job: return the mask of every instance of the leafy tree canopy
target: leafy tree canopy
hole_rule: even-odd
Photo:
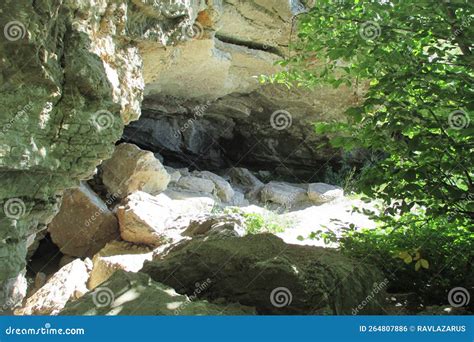
[[[428,301],[427,294],[445,300],[444,293],[457,284],[472,284],[474,275],[472,271],[474,231],[474,162],[473,73],[474,3],[469,0],[381,0],[371,1],[349,0],[316,0],[310,11],[297,15],[297,37],[293,37],[287,58],[280,62],[286,71],[262,80],[294,86],[314,86],[324,83],[339,87],[351,87],[360,97],[360,101],[346,112],[345,121],[316,124],[316,133],[334,136],[331,143],[348,151],[361,148],[372,153],[368,166],[363,168],[357,183],[358,190],[372,198],[383,199],[385,209],[372,217],[381,223],[378,229],[361,231],[349,226],[347,233],[338,239],[342,249],[352,255],[370,259],[385,271],[388,277],[399,279],[397,290],[418,292]]]
[[[280,62],[287,71],[267,78],[272,82],[312,86],[322,83],[329,83],[336,87],[349,86],[363,94],[360,103],[347,111],[346,122],[316,124],[317,133],[337,133],[331,144],[347,149],[364,148],[374,152],[377,157],[372,160],[373,166],[365,169],[359,182],[360,190],[369,196],[384,199],[389,205],[381,219],[406,213],[414,207],[424,207],[428,216],[436,217],[443,216],[470,226],[474,218],[474,158],[473,85],[473,27],[474,19],[473,4],[470,0],[432,1],[404,0],[383,1],[318,0],[309,12],[298,15],[297,22],[298,37],[292,45],[289,58]]]

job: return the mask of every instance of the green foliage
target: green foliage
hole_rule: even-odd
[[[375,157],[370,159],[358,178],[357,190],[371,198],[382,199],[384,207],[380,214],[371,216],[380,223],[380,228],[370,231],[347,230],[340,243],[345,252],[374,262],[385,270],[401,292],[415,290],[427,297],[442,296],[445,300],[447,288],[465,283],[467,273],[472,279],[474,200],[474,122],[472,114],[474,103],[473,73],[474,3],[468,0],[456,0],[423,3],[415,0],[391,1],[347,1],[318,0],[310,12],[299,15],[298,36],[287,59],[280,63],[287,71],[261,80],[293,86],[329,84],[335,87],[347,86],[364,95],[355,106],[347,110],[345,122],[318,123],[315,128],[317,133],[333,136],[331,143],[348,151],[361,148],[371,151]]]
[[[247,213],[236,207],[231,207],[223,209],[225,213],[231,213],[240,215],[244,218],[246,230],[248,234],[269,233],[279,233],[285,231],[285,229],[289,227],[290,223],[289,221],[283,220],[276,214],[271,212],[268,212],[264,214],[256,213]]]
[[[463,25],[473,20],[473,11],[469,1],[444,2],[422,5],[417,1],[374,2],[348,1],[343,3],[322,0],[308,13],[300,16],[298,40],[293,48],[292,57],[280,63],[287,67],[287,71],[269,78],[273,82],[313,86],[322,83],[329,83],[336,87],[347,85],[364,90],[365,98],[360,100],[360,104],[347,110],[347,122],[317,124],[316,131],[321,134],[337,133],[331,143],[336,147],[342,147],[348,151],[358,148],[370,149],[377,155],[372,166],[364,169],[357,188],[368,196],[382,199],[388,204],[384,217],[407,214],[415,205],[427,208],[427,215],[435,217],[448,215],[462,225],[471,224],[474,217],[474,183],[474,134],[471,112],[474,106],[472,41],[473,35],[472,25]],[[392,205],[392,199],[400,199],[397,206]]]
[[[468,288],[473,285],[473,275],[472,265],[474,261],[474,234],[469,226],[460,226],[455,222],[442,218],[433,219],[425,216],[422,211],[405,215],[373,230],[347,230],[343,237],[339,239],[341,250],[349,255],[363,259],[380,267],[391,281],[392,291],[401,292],[415,292],[421,295],[428,303],[435,303],[439,299],[446,301],[446,294],[452,287],[461,286]]]

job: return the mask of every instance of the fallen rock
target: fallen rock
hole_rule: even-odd
[[[228,170],[226,174],[230,179],[232,185],[243,192],[247,198],[252,199],[256,199],[264,185],[260,180],[247,169],[238,167],[235,167]]]
[[[214,215],[203,215],[191,220],[187,228],[183,233],[184,236],[189,236],[193,237],[201,235],[220,234],[224,234],[227,236],[241,236],[245,235],[245,223],[242,216],[235,214],[230,214]]]
[[[229,201],[229,205],[234,206],[244,207],[249,205],[250,204],[248,200],[246,198],[245,200],[245,195],[239,191],[234,191],[234,195],[230,202]]]
[[[180,171],[168,166],[165,166],[165,170],[166,170],[170,177],[170,181],[169,184],[175,183],[178,182],[181,177],[181,175]]]
[[[215,206],[216,202],[213,197],[209,194],[205,194],[205,195],[197,193],[185,191],[177,191],[169,189],[161,195],[167,195],[172,201],[169,205],[174,213],[173,215],[176,216],[180,215],[191,216],[198,214],[210,212]]]
[[[217,196],[224,202],[230,202],[234,195],[234,191],[229,183],[223,178],[211,172],[207,171],[201,171],[199,172],[194,172],[193,175],[197,177],[205,179],[210,180],[214,183],[216,191]]]
[[[212,283],[212,279],[201,279],[202,284],[196,285],[192,296],[189,297],[177,294],[173,289],[150,279],[145,273],[129,273],[119,270],[100,286],[77,301],[68,303],[60,315],[162,315],[166,316],[177,315],[255,315],[254,309],[236,304],[230,305],[217,305],[198,299],[198,292],[205,292],[208,285]]]
[[[111,158],[103,162],[102,167],[102,179],[104,184],[109,192],[121,198],[136,191],[143,191],[152,194],[158,194],[166,189],[170,181],[170,177],[161,163],[152,152],[141,150],[138,146],[131,144],[125,143],[117,146]]]
[[[115,241],[108,244],[98,253],[94,257],[92,261],[93,265],[88,284],[88,289],[93,289],[111,277],[114,272],[120,269],[130,272],[138,272],[143,266],[144,260],[152,260],[152,253],[150,249],[122,241]]]
[[[292,207],[299,203],[306,202],[309,200],[307,192],[304,188],[291,185],[287,183],[271,181],[263,187],[260,193],[261,199],[264,203],[269,201],[275,203],[280,204],[286,207]]]
[[[313,183],[309,184],[307,193],[310,200],[317,204],[320,204],[332,201],[339,198],[342,198],[344,195],[343,189],[339,187],[323,183]]]
[[[172,250],[163,260],[157,259],[146,263],[141,272],[147,273],[154,279],[174,288],[180,293],[191,294],[197,281],[208,278],[212,279],[212,285],[202,294],[209,299],[223,298],[228,302],[238,302],[244,305],[255,306],[259,314],[314,314],[322,310],[329,309],[332,314],[351,314],[351,310],[364,303],[363,307],[357,310],[361,314],[381,314],[380,304],[384,299],[382,291],[375,293],[372,289],[383,280],[382,274],[372,266],[347,258],[335,250],[308,246],[288,245],[279,238],[270,234],[259,234],[242,237],[211,237],[204,239],[194,239],[179,248]],[[371,300],[365,300],[371,295]]]
[[[21,308],[16,310],[14,314],[21,315],[56,315],[63,309],[68,300],[79,298],[88,291],[86,285],[89,274],[85,263],[79,259],[77,259],[63,267],[57,272],[38,290],[30,297],[26,301],[25,305]]]
[[[177,187],[193,192],[202,193],[206,193],[210,194],[214,192],[215,186],[213,181],[192,176],[182,176],[176,184]]]
[[[106,245],[106,243],[119,238],[119,232],[117,219],[107,207],[105,203],[95,194],[87,184],[81,183],[80,187],[68,190],[64,194],[60,210],[48,226],[48,230],[54,243],[59,247],[62,253],[72,256],[81,257],[91,257]]]
[[[169,238],[166,233],[167,222],[172,218],[171,203],[173,201],[163,194],[155,197],[144,192],[138,191],[128,196],[124,201],[117,209],[117,216],[119,221],[120,231],[120,235],[122,239],[130,242],[152,246],[158,246],[168,242]]]
[[[236,184],[247,188],[247,190],[262,187],[264,186],[264,183],[259,180],[256,176],[251,173],[248,169],[239,167],[235,167],[228,170],[227,173],[231,180],[231,182]]]

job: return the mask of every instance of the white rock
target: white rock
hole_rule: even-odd
[[[133,144],[124,143],[117,146],[111,158],[102,164],[102,180],[108,191],[118,197],[122,198],[136,191],[143,191],[152,194],[158,194],[166,189],[171,178],[159,160],[155,158],[152,152],[142,150]]]
[[[77,259],[63,267],[48,280],[45,285],[35,292],[32,296],[28,298],[24,306],[14,312],[18,315],[55,315],[64,308],[65,304],[71,299],[75,299],[83,295],[88,291],[86,285],[89,276],[87,268],[84,262],[79,259]]]
[[[167,166],[165,166],[165,168],[170,177],[170,184],[178,182],[181,177],[181,173],[177,170],[171,167]]]
[[[124,201],[117,209],[117,216],[119,221],[120,233],[122,239],[131,242],[144,244],[152,246],[158,246],[167,242],[166,229],[167,223],[172,217],[171,204],[172,200],[165,195],[153,196],[143,192],[138,191],[128,196]]]
[[[227,171],[227,175],[229,176],[231,183],[234,188],[238,189],[245,193],[245,197],[251,199],[256,199],[259,195],[261,190],[264,186],[264,183],[259,180],[256,176],[251,173],[248,169],[238,167],[236,168],[232,168]]]
[[[303,202],[308,201],[307,191],[300,187],[291,185],[287,183],[271,181],[262,188],[261,193],[261,200],[265,202],[269,201],[272,202],[283,205],[286,207],[291,207],[299,203]]]
[[[308,185],[308,196],[310,200],[317,204],[320,204],[332,201],[339,198],[343,198],[344,194],[343,189],[339,187],[323,183],[313,183]]]
[[[234,191],[234,195],[230,202],[228,203],[232,206],[237,206],[242,207],[247,206],[250,204],[248,200],[246,200],[244,195],[243,193],[238,191]]]
[[[211,180],[214,184],[216,189],[216,193],[219,198],[224,202],[230,202],[234,195],[234,191],[229,183],[223,178],[211,172],[207,171],[201,171],[199,172],[194,172],[193,175],[200,178]]]
[[[115,271],[119,269],[130,272],[137,272],[142,268],[145,261],[152,259],[152,251],[148,248],[139,246],[123,241],[115,241],[108,244],[98,253],[94,257],[92,261],[93,265],[92,271],[88,283],[88,288],[92,290],[102,283],[110,278]]]
[[[215,189],[215,186],[213,181],[192,176],[184,176],[175,184],[180,188],[194,192],[209,193],[213,193]]]

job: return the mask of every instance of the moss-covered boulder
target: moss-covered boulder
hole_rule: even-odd
[[[383,289],[386,284],[380,272],[370,265],[347,258],[335,250],[315,247],[285,244],[280,238],[270,234],[261,234],[242,237],[195,239],[171,252],[165,259],[156,259],[145,264],[142,272],[147,273],[155,280],[175,288],[180,293],[191,294],[197,281],[208,278],[212,281],[208,289],[201,293],[202,297],[211,300],[222,298],[229,302],[238,302],[244,305],[255,306],[259,314],[382,314],[381,302]]]
[[[251,315],[256,313],[253,308],[236,305],[220,305],[212,304],[206,301],[196,299],[196,295],[187,296],[179,295],[171,288],[152,280],[144,273],[130,273],[120,270],[100,286],[77,301],[69,302],[61,313],[61,315],[183,315]],[[203,291],[210,283],[205,279],[193,292]]]

